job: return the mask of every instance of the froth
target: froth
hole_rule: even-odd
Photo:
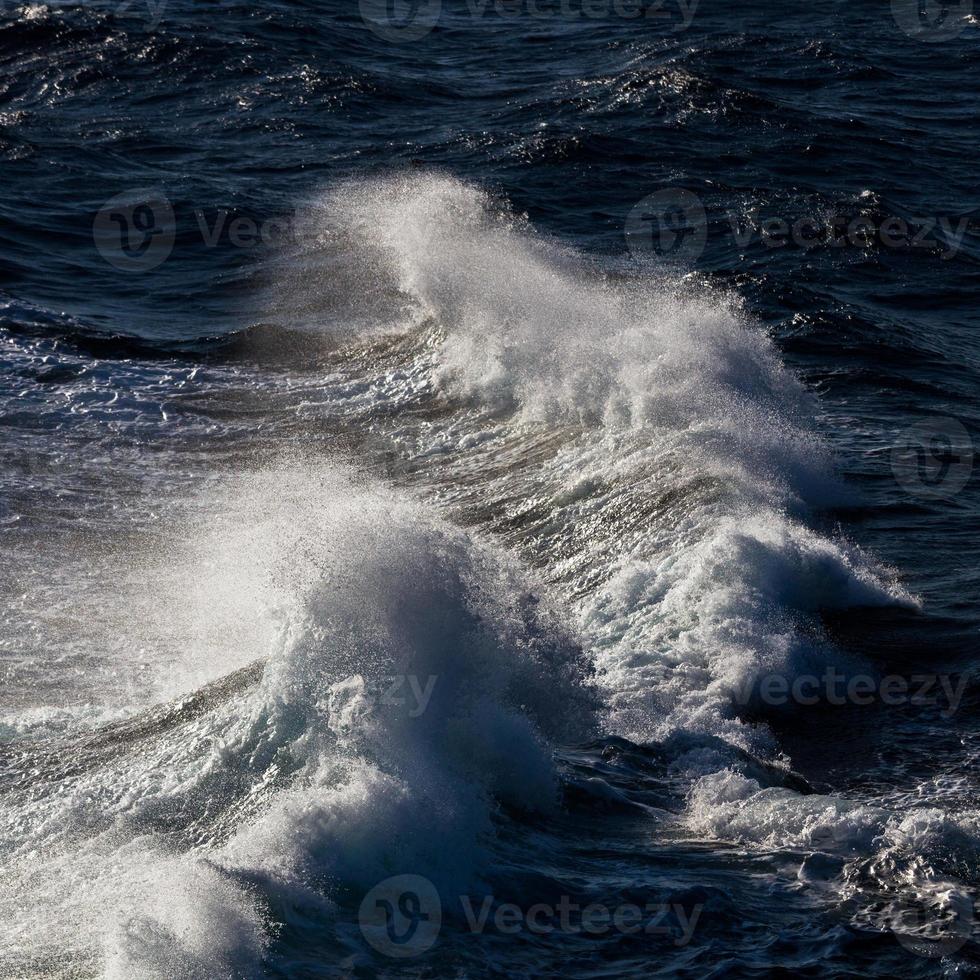
[[[306,216],[321,274],[280,284],[291,308],[318,310],[320,330],[342,321],[348,331],[403,331],[427,320],[444,334],[434,380],[451,396],[517,411],[523,420],[600,426],[611,431],[640,430],[683,441],[687,451],[722,462],[732,480],[740,467],[758,485],[781,481],[795,491],[805,482],[811,495],[826,481],[828,456],[804,424],[813,404],[795,378],[783,368],[770,341],[731,295],[712,291],[704,282],[690,289],[667,277],[632,279],[534,232],[526,221],[483,190],[446,176],[416,174],[343,184],[316,201]]]
[[[67,954],[97,964],[108,976],[238,976],[255,967],[265,946],[269,914],[288,917],[298,902],[328,917],[336,889],[362,889],[399,870],[425,872],[441,887],[463,890],[477,876],[498,807],[547,810],[558,801],[552,746],[595,731],[595,700],[584,653],[521,570],[407,498],[367,487],[333,467],[284,466],[229,485],[221,506],[244,521],[253,513],[279,534],[258,534],[251,553],[232,542],[238,560],[260,564],[277,584],[279,629],[259,684],[217,702],[203,716],[140,733],[123,752],[112,742],[65,778],[39,781],[36,789],[5,801],[9,832],[2,840],[8,889],[0,907],[19,939],[15,962],[36,965]]]
[[[533,474],[509,475],[487,491],[482,510],[491,512],[496,494],[543,498],[541,562],[579,548],[584,581],[572,581],[585,634],[596,653],[614,732],[633,738],[663,738],[676,728],[721,735],[752,751],[772,751],[768,733],[739,724],[735,695],[768,671],[792,678],[842,658],[819,638],[821,609],[914,602],[891,573],[846,541],[829,539],[807,527],[814,509],[848,497],[813,426],[816,402],[783,365],[771,340],[732,296],[664,276],[629,276],[619,264],[586,257],[543,236],[488,192],[447,176],[414,173],[335,186],[308,213],[321,245],[360,286],[343,279],[343,300],[362,312],[381,309],[377,295],[399,296],[406,315],[377,319],[370,329],[407,330],[428,322],[437,340],[437,352],[427,368],[433,387],[458,408],[456,431],[430,426],[412,439],[419,454],[442,455],[455,437],[460,464],[480,438],[518,441],[523,427],[576,433]],[[303,289],[336,295],[333,276]],[[624,518],[630,511],[651,517],[644,525]],[[596,527],[591,540],[580,532],[581,525]]]

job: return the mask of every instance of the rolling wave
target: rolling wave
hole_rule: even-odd
[[[923,814],[908,824],[886,809],[817,792],[792,771],[762,705],[741,696],[764,678],[860,667],[832,645],[820,622],[825,610],[917,605],[889,570],[823,524],[820,509],[849,497],[810,421],[815,405],[738,302],[698,281],[643,277],[546,240],[496,197],[448,176],[413,173],[337,185],[305,210],[303,247],[280,257],[262,332],[240,339],[259,361],[282,328],[305,337],[292,356],[323,356],[331,371],[293,389],[251,392],[293,412],[304,436],[323,427],[347,437],[347,464],[283,450],[274,464],[212,487],[201,514],[222,513],[221,529],[197,544],[225,585],[196,599],[206,636],[232,630],[238,647],[197,641],[181,699],[71,741],[44,741],[31,732],[2,744],[4,894],[0,910],[16,941],[0,962],[36,975],[231,977],[256,974],[279,932],[334,925],[326,950],[339,964],[359,955],[348,912],[384,876],[422,872],[446,895],[485,888],[500,861],[508,822],[546,828],[562,823],[562,805],[625,809],[681,836],[825,854],[821,871],[845,896],[885,888],[953,887],[916,867],[919,842],[941,840],[975,848],[976,826]],[[143,621],[162,633],[182,614],[154,594]],[[617,788],[608,767],[622,759],[635,780]],[[233,383],[209,403],[215,413],[241,395]],[[219,650],[201,679],[199,650]]]

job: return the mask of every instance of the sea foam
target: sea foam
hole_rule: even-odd
[[[548,812],[559,802],[553,746],[586,738],[595,730],[595,699],[586,656],[522,570],[408,498],[370,487],[334,467],[288,465],[231,482],[223,501],[227,511],[279,527],[278,538],[257,534],[251,552],[241,540],[230,542],[240,561],[261,564],[288,602],[276,612],[281,626],[259,684],[215,702],[212,711],[143,733],[120,751],[111,737],[65,778],[38,781],[5,803],[3,914],[18,942],[3,956],[33,969],[68,955],[95,963],[109,976],[241,976],[256,972],[271,924],[301,913],[329,918],[337,890],[365,890],[391,874],[422,871],[441,888],[460,895],[478,880],[497,809]]]

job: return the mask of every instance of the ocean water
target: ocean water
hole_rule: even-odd
[[[669,977],[960,977],[978,973],[980,502],[974,456],[980,432],[980,208],[976,180],[980,23],[971,3],[841,2],[361,0],[53,2],[4,2],[0,19],[0,978]]]

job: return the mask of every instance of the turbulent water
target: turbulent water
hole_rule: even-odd
[[[0,5],[0,678],[0,978],[967,976],[980,969],[975,903],[980,875],[977,481],[980,249],[975,159],[980,28],[971,7],[869,2],[581,4],[198,2],[66,3]]]

